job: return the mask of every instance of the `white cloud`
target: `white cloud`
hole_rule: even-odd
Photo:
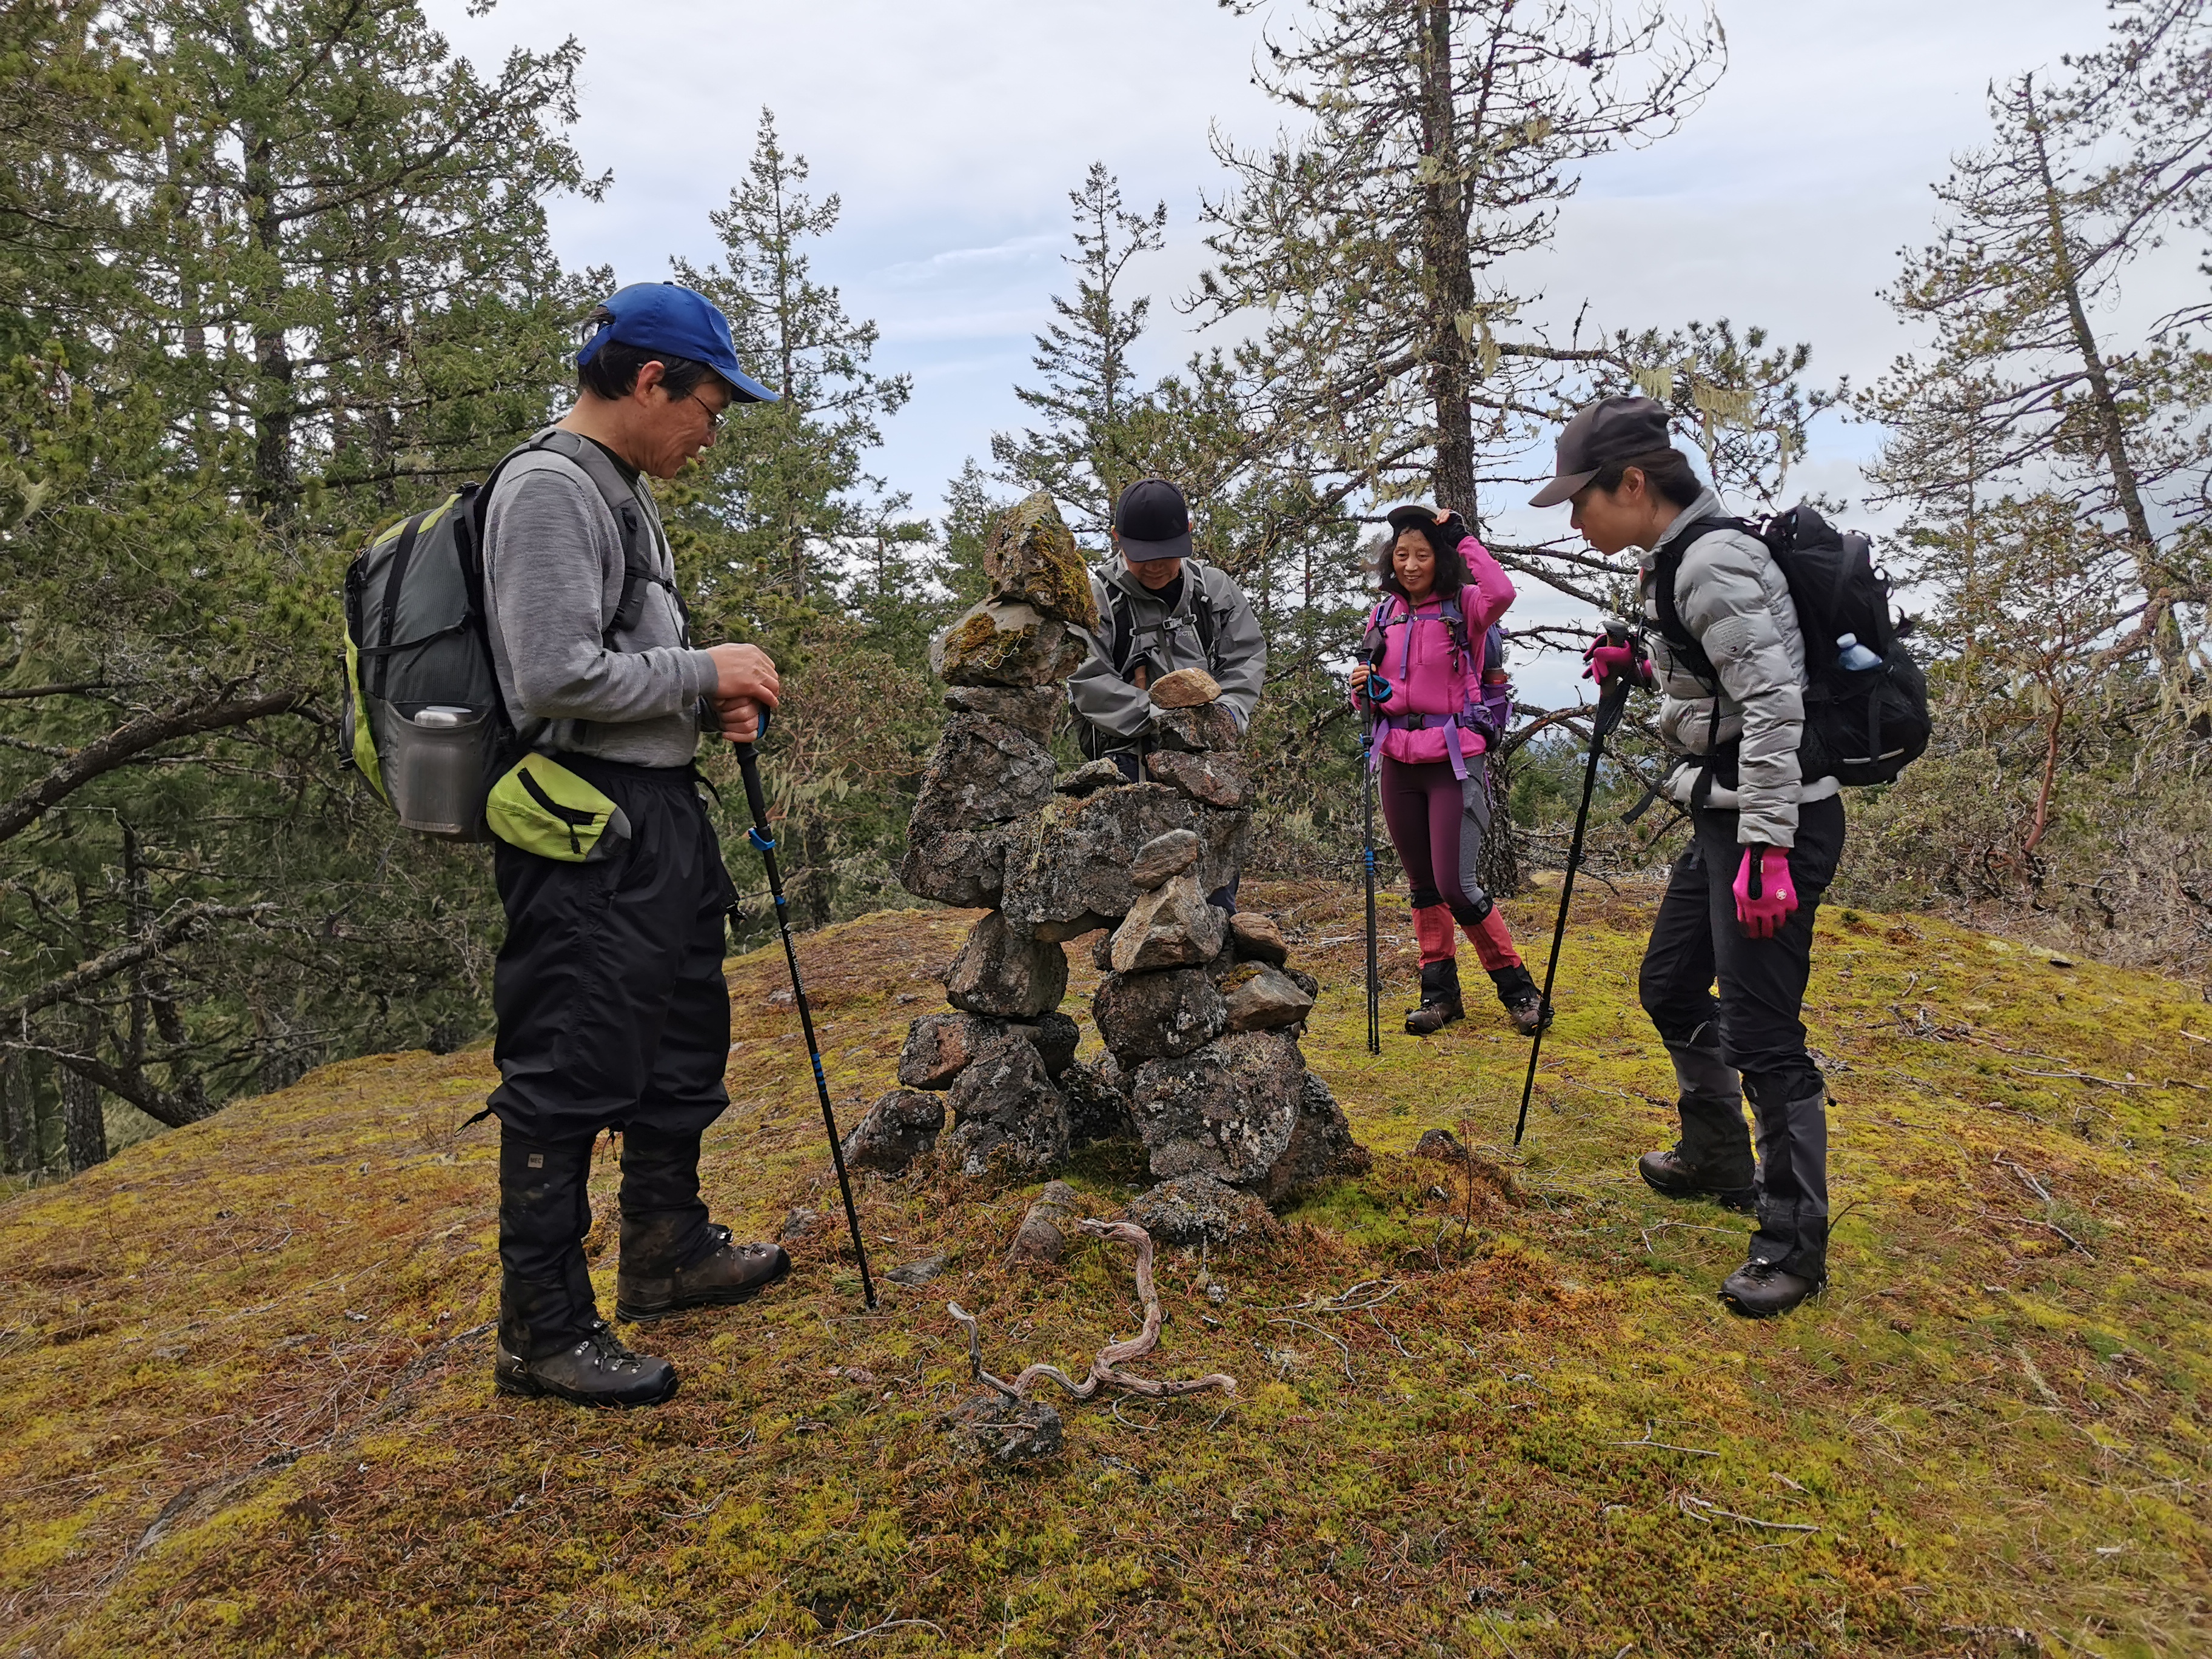
[[[1116,170],[1132,205],[1170,204],[1170,245],[1131,270],[1157,296],[1146,366],[1164,370],[1205,342],[1171,307],[1206,262],[1196,220],[1200,194],[1224,187],[1207,143],[1214,125],[1247,146],[1265,142],[1282,119],[1249,82],[1261,23],[1199,0],[632,0],[617,9],[579,0],[515,0],[482,21],[466,18],[459,0],[432,0],[458,50],[491,59],[513,41],[548,46],[573,31],[586,46],[578,143],[590,167],[613,167],[617,184],[605,204],[556,204],[556,245],[567,263],[611,262],[624,280],[664,275],[669,256],[713,257],[708,218],[745,168],[759,107],[773,106],[787,144],[811,160],[816,192],[842,197],[844,225],[816,254],[817,271],[884,329],[878,366],[916,375],[915,402],[887,428],[880,468],[926,508],[961,463],[1024,414],[1012,395],[1054,291],[1068,291],[1066,195],[1095,159]],[[1515,274],[1547,295],[1538,314],[1564,325],[1582,305],[1603,325],[1642,327],[1723,316],[1814,345],[1814,379],[1867,380],[1911,341],[1878,296],[1904,246],[1926,240],[1947,156],[1983,134],[1985,85],[2097,41],[2105,19],[2094,0],[1723,0],[1732,64],[1719,88],[1677,137],[1595,163],[1562,216],[1557,243]],[[1876,434],[1832,416],[1819,422],[1799,482],[1848,496]],[[2146,274],[2142,303],[2194,276],[2185,249]],[[1500,532],[1534,532],[1534,515],[1506,513]]]

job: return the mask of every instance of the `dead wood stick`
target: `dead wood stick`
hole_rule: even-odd
[[[981,1369],[980,1322],[955,1303],[947,1304],[949,1314],[968,1334],[971,1372],[974,1376],[1010,1400],[1023,1398],[1037,1381],[1050,1380],[1078,1400],[1089,1400],[1106,1383],[1147,1398],[1176,1397],[1215,1387],[1233,1394],[1236,1379],[1220,1372],[1187,1381],[1156,1381],[1121,1369],[1122,1363],[1148,1354],[1157,1344],[1163,1319],[1152,1273],[1153,1245],[1148,1231],[1134,1224],[1085,1219],[1078,1224],[1081,1233],[1136,1245],[1139,1253],[1134,1276],[1144,1310],[1143,1327],[1137,1336],[1102,1348],[1080,1383],[1056,1367],[1040,1361],[1026,1367],[1009,1383]]]

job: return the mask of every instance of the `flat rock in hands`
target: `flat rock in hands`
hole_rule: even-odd
[[[1218,700],[1222,694],[1219,684],[1208,672],[1196,667],[1174,671],[1152,684],[1149,691],[1150,700],[1156,708],[1176,708],[1199,707]]]

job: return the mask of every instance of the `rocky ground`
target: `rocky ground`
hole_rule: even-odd
[[[2195,990],[1907,917],[1824,915],[1810,1018],[1836,1091],[1837,1283],[1799,1316],[1765,1326],[1731,1320],[1713,1291],[1741,1254],[1741,1218],[1648,1194],[1629,1164],[1665,1134],[1668,1067],[1634,1008],[1632,974],[1650,895],[1580,895],[1528,1144],[1508,1146],[1524,1047],[1487,1006],[1436,1038],[1364,1053],[1356,890],[1254,885],[1322,991],[1300,1046],[1375,1158],[1371,1170],[1316,1188],[1241,1238],[1161,1254],[1159,1346],[1131,1368],[1158,1378],[1232,1374],[1235,1395],[1071,1403],[1038,1461],[996,1467],[949,1420],[975,1393],[951,1301],[977,1316],[984,1364],[1004,1377],[1041,1358],[1076,1375],[1139,1322],[1130,1249],[1065,1225],[1118,1216],[1158,1184],[1141,1140],[1096,1141],[1066,1173],[1056,1261],[1014,1249],[1045,1190],[934,1165],[860,1186],[883,1306],[863,1310],[779,951],[733,961],[732,1109],[708,1137],[708,1190],[740,1234],[790,1237],[797,1271],[757,1304],[651,1328],[685,1378],[668,1407],[610,1416],[493,1395],[493,1133],[461,1127],[491,1082],[485,1051],[350,1061],[0,1207],[0,1625],[9,1653],[89,1655],[894,1654],[2186,1654],[2212,1644],[2205,1506],[2212,1267],[2212,1013]],[[894,1085],[902,1053],[976,913],[878,915],[802,940],[839,1109],[852,1118]],[[1066,1002],[1084,1061],[1103,1054],[1088,1010],[1099,969],[1073,950]],[[1384,905],[1392,1012],[1413,1000],[1407,913]],[[594,1270],[611,1304],[613,1161],[595,1181]],[[1549,919],[1542,891],[1508,908],[1524,941]],[[1413,1155],[1440,1128],[1473,1158]]]

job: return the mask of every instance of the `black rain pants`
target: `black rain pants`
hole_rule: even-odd
[[[1802,1017],[1818,903],[1837,868],[1844,838],[1844,811],[1838,798],[1802,805],[1790,867],[1800,904],[1771,939],[1747,939],[1736,921],[1732,886],[1742,856],[1735,811],[1694,809],[1691,843],[1674,863],[1642,964],[1639,1000],[1669,1049],[1711,1050],[1717,1037],[1720,1059],[1741,1073],[1758,1122],[1755,1193],[1759,1226],[1750,1255],[1807,1278],[1825,1279],[1828,1213],[1825,1083],[1808,1049]],[[1692,1125],[1685,1115],[1686,1141],[1699,1128],[1714,1158],[1726,1158],[1713,1124]],[[1743,1139],[1741,1115],[1732,1111],[1737,1141]]]
[[[632,1270],[669,1271],[690,1264],[711,1248],[707,1207],[696,1196],[700,1135],[726,1109],[730,1015],[723,969],[726,912],[735,894],[690,769],[650,769],[568,755],[560,762],[614,799],[632,829],[629,841],[603,859],[584,863],[548,860],[501,843],[495,860],[508,930],[495,968],[495,1059],[502,1078],[488,1106],[503,1125],[501,1171],[501,1342],[523,1358],[541,1358],[579,1340],[599,1317],[582,1248],[591,1219],[586,1191],[591,1147],[603,1129],[623,1133],[623,1244],[649,1240],[653,1261],[627,1261]]]

